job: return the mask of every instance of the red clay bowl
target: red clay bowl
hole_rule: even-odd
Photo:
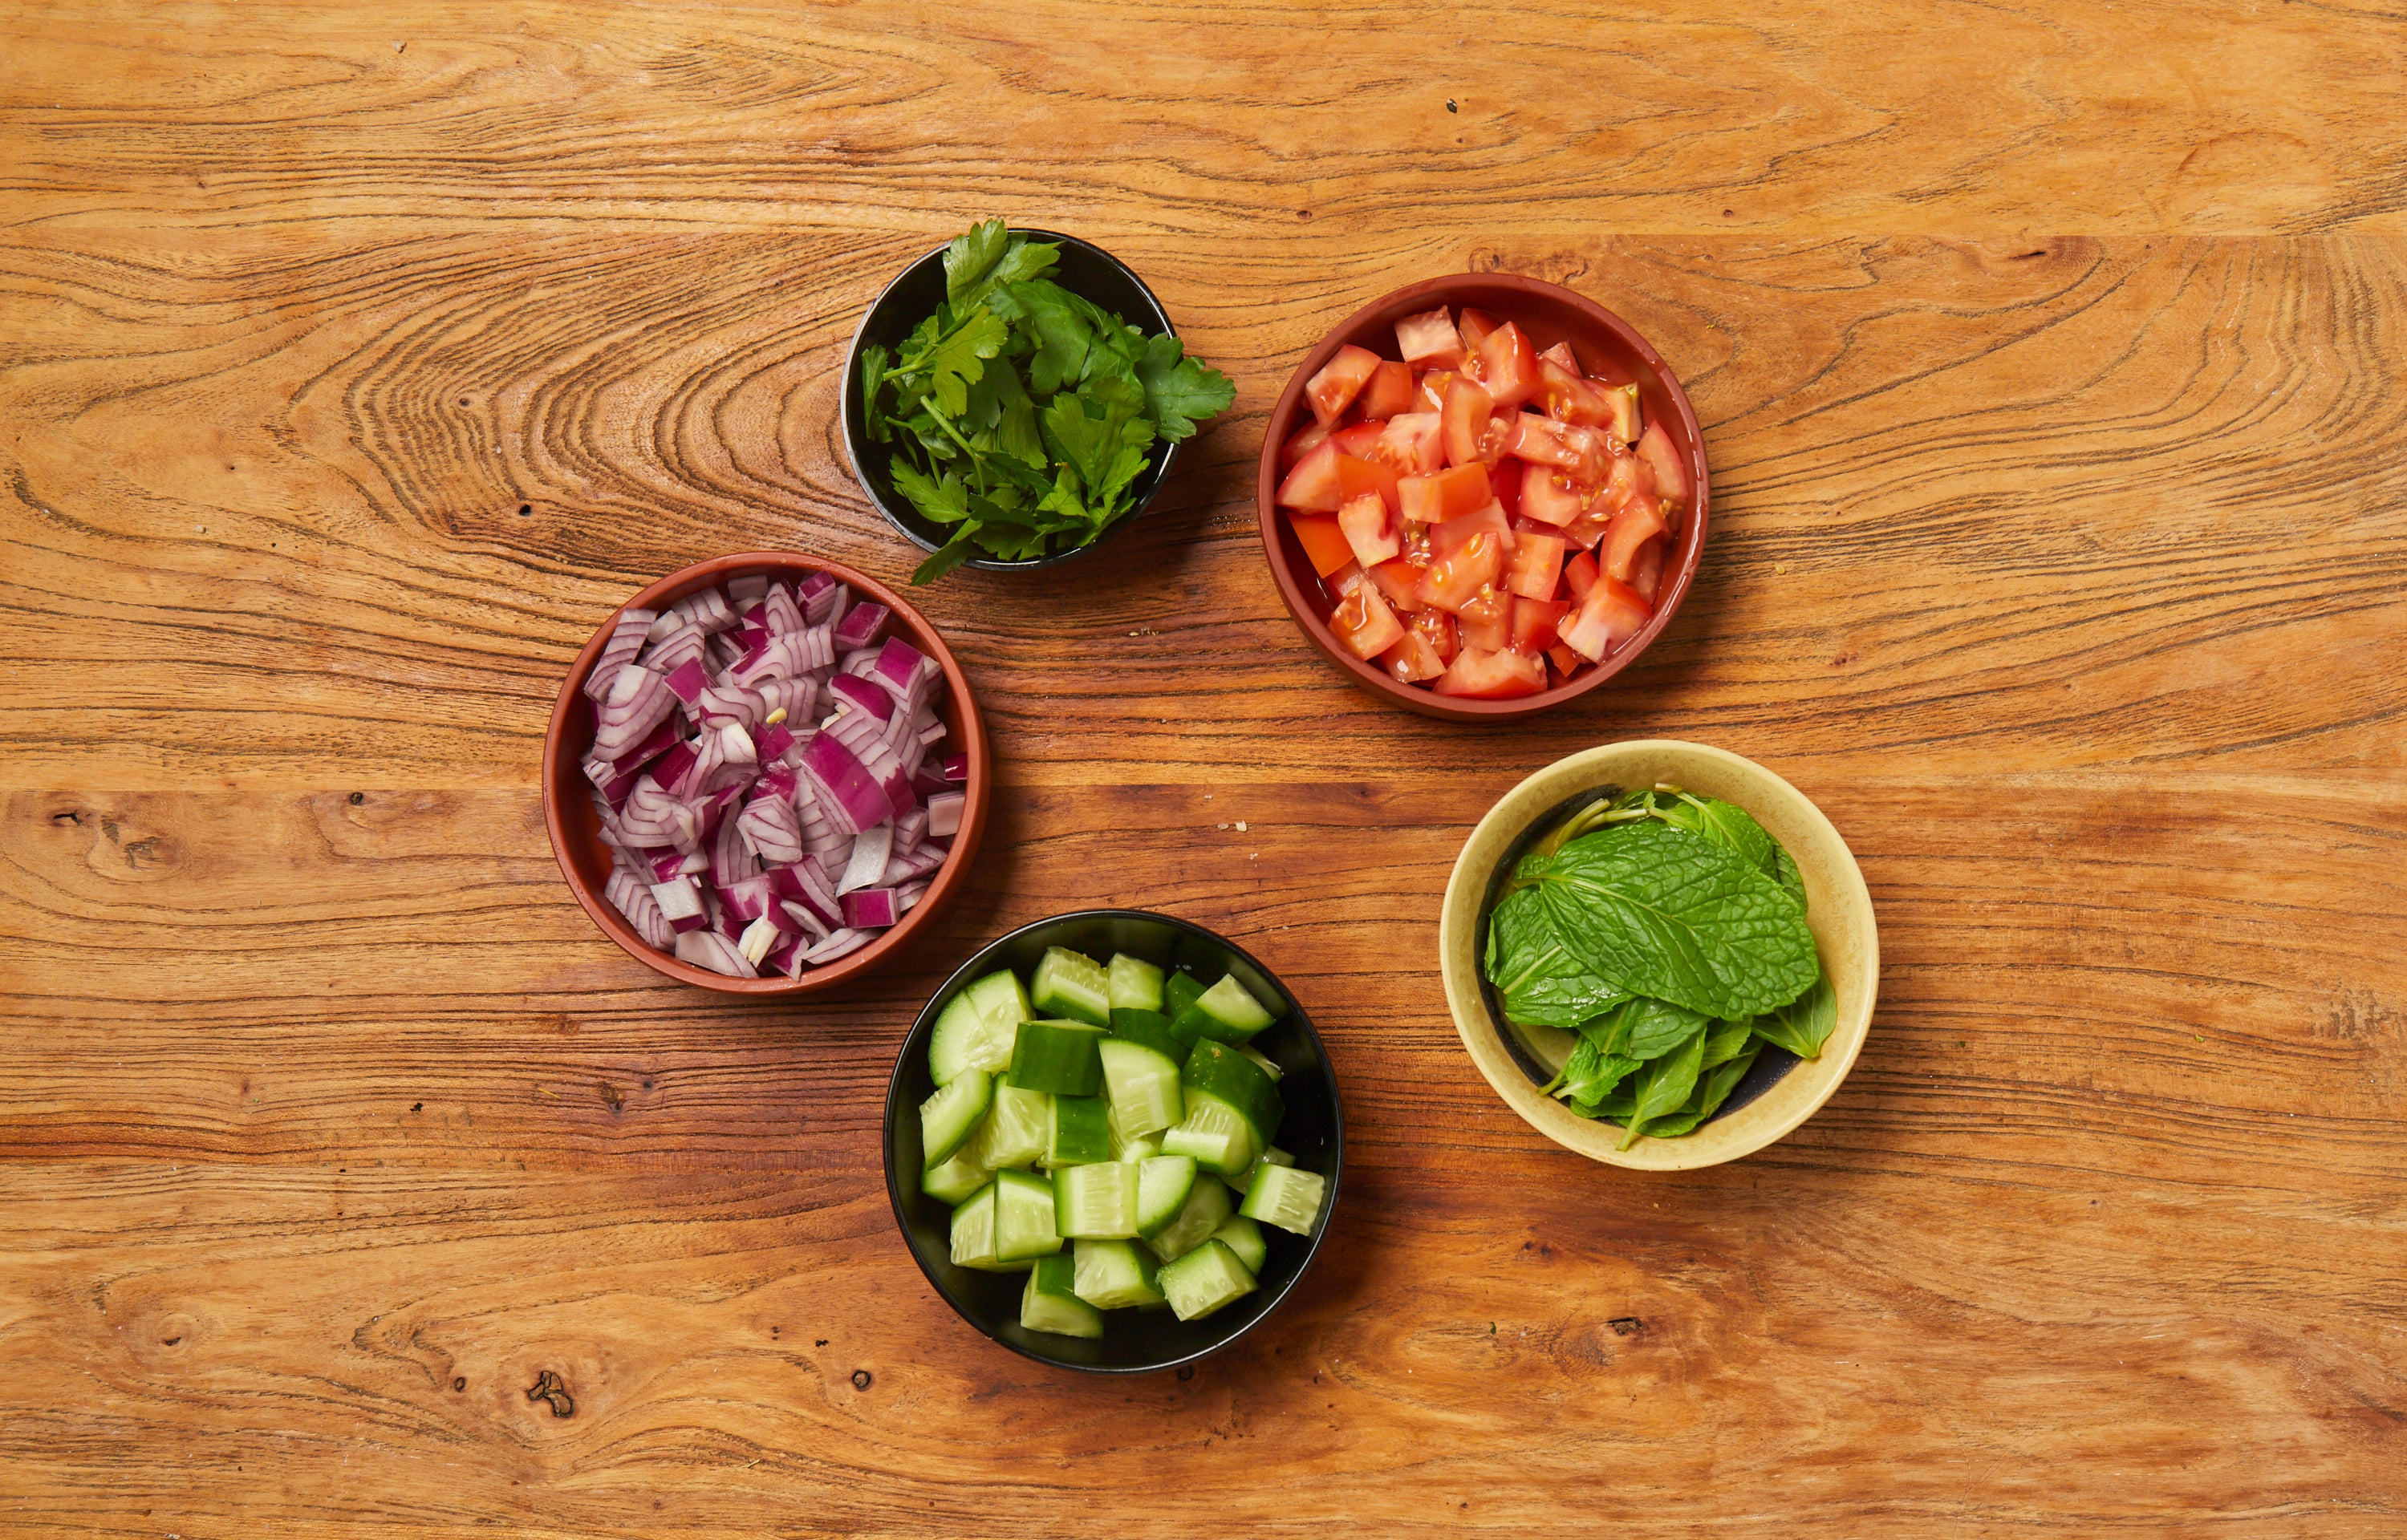
[[[1460,721],[1505,721],[1549,710],[1601,685],[1634,660],[1669,624],[1693,580],[1707,532],[1710,488],[1701,430],[1685,391],[1659,354],[1632,327],[1610,311],[1564,287],[1519,276],[1477,273],[1436,278],[1402,288],[1359,311],[1326,336],[1298,367],[1270,414],[1258,469],[1257,498],[1260,535],[1271,570],[1284,601],[1306,634],[1334,666],[1374,695],[1427,715]],[[1401,358],[1393,329],[1397,319],[1439,307],[1474,306],[1520,325],[1539,349],[1567,340],[1586,372],[1613,374],[1638,384],[1644,420],[1661,423],[1690,471],[1696,493],[1666,567],[1654,616],[1631,643],[1556,687],[1515,699],[1476,699],[1439,696],[1428,688],[1402,684],[1345,649],[1327,624],[1332,604],[1275,502],[1281,448],[1310,417],[1303,396],[1305,384],[1342,346],[1352,343],[1389,360]]]
[[[757,572],[790,577],[821,571],[890,609],[892,629],[940,664],[947,684],[937,710],[949,730],[948,743],[967,756],[969,770],[962,820],[949,855],[918,905],[869,945],[796,978],[738,979],[696,967],[645,944],[601,894],[612,865],[581,768],[582,750],[592,741],[594,706],[582,688],[620,614],[609,615],[578,655],[560,688],[547,731],[541,782],[545,824],[563,876],[578,902],[596,925],[629,954],[667,978],[714,991],[746,996],[795,996],[816,992],[865,973],[897,953],[949,902],[965,880],[986,827],[992,768],[986,735],[966,677],[938,633],[919,613],[892,589],[843,564],[795,553],[753,552],[730,555],[691,566],[650,585],[625,602],[654,610],[730,578]]]

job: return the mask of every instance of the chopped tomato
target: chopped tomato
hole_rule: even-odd
[[[1460,635],[1454,617],[1446,611],[1434,608],[1423,608],[1414,615],[1410,629],[1426,639],[1443,663],[1450,663],[1460,649]]]
[[[1296,537],[1318,576],[1325,578],[1353,559],[1352,551],[1339,527],[1336,516],[1329,514],[1301,513],[1290,512],[1288,516]]]
[[[1385,420],[1411,409],[1415,392],[1414,372],[1406,363],[1384,360],[1374,369],[1356,401],[1365,420]]]
[[[1627,584],[1631,579],[1640,547],[1665,529],[1661,506],[1651,497],[1639,495],[1613,517],[1601,554],[1602,569],[1610,577]]]
[[[1328,439],[1342,454],[1365,459],[1379,440],[1385,425],[1377,422],[1358,422],[1333,431]]]
[[[1502,550],[1510,553],[1517,541],[1509,521],[1500,506],[1491,501],[1474,513],[1431,526],[1430,536],[1432,558],[1446,555],[1460,547],[1475,535],[1484,532],[1495,535]]]
[[[1465,356],[1461,339],[1447,310],[1443,306],[1433,311],[1402,318],[1394,324],[1401,353],[1406,364],[1416,370],[1432,367],[1451,369],[1460,364]]]
[[[1562,574],[1565,586],[1574,601],[1585,600],[1601,572],[1595,556],[1586,551],[1582,551],[1565,562]]]
[[[1401,555],[1402,546],[1392,525],[1390,511],[1377,492],[1372,490],[1351,498],[1342,505],[1336,518],[1355,559],[1370,570]]]
[[[1348,343],[1306,384],[1305,394],[1317,422],[1324,427],[1333,426],[1366,385],[1381,360],[1369,350]]]
[[[1403,474],[1429,474],[1444,468],[1441,413],[1434,410],[1402,413],[1389,418],[1367,456],[1391,466]]]
[[[1522,470],[1523,481],[1519,510],[1525,516],[1560,528],[1579,518],[1584,507],[1583,494],[1559,472],[1542,464],[1529,464]]]
[[[1547,649],[1545,656],[1554,668],[1567,679],[1577,671],[1585,660],[1568,647],[1559,643]]]
[[[1310,512],[1335,513],[1343,502],[1336,467],[1339,451],[1333,444],[1324,443],[1299,460],[1280,487],[1275,501],[1284,507]]]
[[[1636,453],[1653,473],[1655,488],[1659,496],[1667,501],[1686,501],[1689,490],[1688,473],[1660,422],[1649,425],[1637,442]]]
[[[1503,570],[1505,538],[1490,529],[1474,530],[1469,539],[1445,552],[1432,551],[1431,560],[1418,586],[1416,596],[1425,604],[1455,613],[1484,588],[1492,585]]]
[[[1613,415],[1613,424],[1609,431],[1617,444],[1630,445],[1640,437],[1639,421],[1638,388],[1634,385],[1606,388],[1607,402]]]
[[[1331,615],[1329,625],[1343,644],[1357,657],[1368,662],[1395,644],[1403,635],[1403,628],[1396,619],[1374,583],[1359,583]]]
[[[1567,542],[1552,533],[1516,535],[1504,586],[1512,592],[1534,600],[1550,599],[1557,591]]]
[[[1453,370],[1432,369],[1426,372],[1420,376],[1417,404],[1417,409],[1432,412],[1442,412],[1446,389],[1456,379],[1464,377]]]
[[[1513,600],[1509,644],[1518,650],[1534,655],[1544,654],[1548,647],[1560,643],[1559,621],[1572,607],[1569,601],[1517,596]]]
[[[1399,557],[1369,569],[1369,575],[1378,586],[1392,606],[1400,612],[1410,614],[1421,612],[1424,608],[1417,596],[1417,584],[1426,567],[1426,561],[1415,561],[1406,557]]]
[[[1559,342],[1541,352],[1539,356],[1542,360],[1550,360],[1559,367],[1575,375],[1583,375],[1584,372],[1567,340]]]
[[[1564,616],[1559,628],[1563,642],[1574,651],[1592,661],[1602,661],[1606,654],[1644,628],[1654,613],[1650,604],[1636,591],[1609,576],[1602,578],[1591,589],[1579,609]]]
[[[1594,549],[1607,533],[1613,516],[1595,496],[1591,496],[1584,505],[1580,516],[1562,529],[1561,533],[1573,546],[1585,550]]]
[[[1667,541],[1659,538],[1645,543],[1640,548],[1630,582],[1631,586],[1652,604],[1657,601],[1667,554]]]
[[[1281,464],[1282,471],[1291,470],[1304,456],[1328,439],[1330,431],[1316,422],[1289,438],[1282,448]]]
[[[1376,495],[1391,514],[1401,508],[1397,471],[1380,460],[1356,458],[1343,453],[1337,458],[1336,466],[1342,502],[1349,502],[1366,495]]]
[[[1493,330],[1478,346],[1481,379],[1499,410],[1512,410],[1537,394],[1541,379],[1536,355],[1526,335],[1511,321]]]
[[[1407,630],[1400,641],[1379,656],[1376,661],[1390,676],[1404,684],[1424,683],[1442,675],[1446,668],[1446,661],[1439,657],[1428,639],[1415,630]]]
[[[1536,397],[1547,416],[1560,421],[1592,427],[1604,427],[1616,420],[1613,407],[1605,388],[1558,363],[1551,356],[1540,360],[1541,385]]]
[[[1518,517],[1523,480],[1523,468],[1500,459],[1489,475],[1493,499],[1502,506],[1509,516]]]
[[[1497,322],[1484,312],[1474,307],[1465,307],[1460,313],[1458,329],[1461,344],[1467,356],[1476,354],[1487,336],[1496,329]]]
[[[1465,646],[1431,687],[1436,694],[1467,698],[1502,699],[1536,694],[1546,687],[1545,666],[1540,658],[1510,650],[1486,651]]]
[[[1433,525],[1477,512],[1495,501],[1490,474],[1478,465],[1454,467],[1433,475],[1402,477],[1399,484],[1403,517]]]
[[[1454,466],[1492,465],[1503,452],[1505,433],[1511,425],[1499,423],[1493,412],[1492,400],[1483,387],[1467,379],[1458,378],[1447,387],[1443,415],[1444,441],[1448,462]]]
[[[1360,564],[1352,559],[1350,554],[1346,565],[1324,579],[1325,586],[1333,593],[1341,597],[1348,595],[1356,588],[1368,581],[1367,575]]]
[[[1490,586],[1483,586],[1460,606],[1455,615],[1462,644],[1466,647],[1491,651],[1509,645],[1512,633],[1514,596]]]
[[[1631,498],[1653,489],[1651,473],[1645,462],[1629,453],[1615,453],[1612,458],[1605,485],[1591,502],[1608,515],[1625,506]]]

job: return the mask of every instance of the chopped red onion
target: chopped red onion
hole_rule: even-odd
[[[605,897],[647,944],[662,951],[674,948],[676,932],[645,882],[623,869],[614,869],[605,884]]]
[[[762,976],[778,975],[792,977],[798,974],[801,954],[814,937],[805,934],[785,935],[769,950],[762,965]]]
[[[840,903],[830,879],[814,863],[805,862],[773,869],[768,875],[772,892],[782,900],[797,905],[817,919],[822,931],[833,925],[840,912]]]
[[[927,833],[929,837],[948,839],[958,832],[965,805],[965,794],[961,792],[946,792],[931,797],[927,804]]]
[[[634,660],[644,645],[646,634],[657,617],[656,612],[641,609],[622,610],[587,680],[583,690],[589,697],[598,701],[615,678],[620,668]]]
[[[738,685],[706,686],[691,703],[698,720],[705,726],[719,726],[730,722],[739,723],[748,729],[764,719],[768,713],[762,695],[758,691]]]
[[[662,789],[649,774],[641,777],[620,814],[621,828],[632,841],[640,845],[674,845],[687,849],[697,842],[698,828],[691,808]]]
[[[894,821],[893,851],[898,854],[908,853],[920,845],[926,834],[928,819],[924,809],[916,806]]]
[[[756,969],[780,938],[779,927],[768,917],[764,915],[751,923],[736,943],[737,952]]]
[[[687,871],[688,853],[672,848],[648,847],[643,854],[652,872],[652,882],[667,882]]]
[[[765,876],[752,876],[732,883],[717,885],[717,897],[720,905],[739,925],[748,924],[767,912],[775,902],[769,881]]]
[[[941,762],[941,772],[945,780],[950,783],[959,784],[967,782],[969,770],[968,758],[965,753],[956,753],[945,756]]]
[[[876,885],[893,887],[908,881],[933,872],[942,865],[947,855],[947,847],[927,842],[913,851],[893,853]]]
[[[792,925],[795,934],[816,940],[825,937],[833,927],[802,903],[792,900],[780,900],[779,908]]]
[[[803,612],[790,592],[781,586],[771,589],[764,602],[761,625],[766,630],[773,633],[799,632],[805,629],[805,623]]]
[[[759,761],[764,767],[782,761],[796,743],[794,735],[782,723],[760,728],[754,735]],[[790,783],[787,789],[787,795],[790,796]]]
[[[833,637],[836,645],[848,649],[865,647],[876,639],[890,614],[886,606],[864,601],[848,610],[835,628]]]
[[[688,662],[699,662],[705,657],[707,637],[701,628],[682,622],[667,634],[652,643],[637,659],[665,674],[674,671]]]
[[[918,730],[919,742],[923,750],[933,746],[947,736],[947,728],[940,720],[920,727]]]
[[[862,832],[856,837],[846,867],[834,888],[838,896],[876,884],[883,875],[890,855],[893,829],[891,824],[882,823]]]
[[[911,785],[916,796],[921,798],[949,789],[951,785],[933,764],[924,763],[912,773]]]
[[[842,741],[830,732],[821,732],[802,747],[800,769],[830,823],[843,832],[854,833],[885,821],[892,810],[885,789]]]
[[[727,937],[712,930],[704,929],[683,932],[677,938],[676,954],[682,961],[731,976],[744,978],[758,977],[758,971]]]
[[[593,756],[614,761],[646,738],[676,707],[676,699],[661,675],[636,664],[622,665],[597,708]]]
[[[781,722],[791,725],[798,735],[811,719],[819,690],[818,682],[806,676],[789,679],[766,681],[756,686],[763,700],[767,715],[773,716],[782,710],[785,714]]]
[[[714,633],[732,629],[737,622],[736,611],[719,589],[715,586],[699,590],[675,602],[670,608],[671,612],[707,633]]]
[[[844,917],[846,925],[858,929],[882,928],[896,924],[900,917],[893,890],[880,887],[859,890],[844,896]]]
[[[926,656],[899,637],[889,637],[884,642],[875,661],[873,676],[889,689],[899,692],[908,688],[918,676],[922,663],[933,662]]]
[[[931,884],[927,882],[921,881],[905,884],[897,890],[897,904],[899,911],[907,913],[924,895]]]
[[[680,742],[662,755],[652,766],[652,773],[656,781],[674,795],[677,793],[696,764],[698,756],[692,742]]]
[[[867,678],[847,674],[840,674],[830,681],[831,695],[867,713],[882,724],[894,715],[894,701],[885,689]]]
[[[773,796],[790,803],[793,799],[797,784],[797,778],[791,770],[780,768],[765,770],[754,786],[754,796]],[[762,746],[764,761],[769,757],[768,749],[769,740],[764,737]],[[772,728],[772,734],[783,729]],[[790,744],[790,734],[787,741]]]
[[[747,805],[734,822],[750,847],[766,865],[780,866],[799,861],[805,855],[799,816],[790,801],[777,796],[757,797]]]
[[[692,708],[707,686],[708,675],[698,659],[690,659],[666,675],[666,684],[685,707]]]
[[[729,579],[724,586],[730,604],[739,610],[748,610],[762,601],[771,586],[771,580],[764,574],[748,574]]]
[[[678,932],[691,931],[706,925],[707,917],[700,889],[690,877],[679,877],[651,886],[648,891],[669,924]]]
[[[796,587],[796,599],[805,615],[807,625],[824,624],[829,618],[840,586],[828,573],[813,572],[801,579]]]
[[[722,759],[726,764],[752,766],[758,763],[757,747],[743,725],[734,721],[728,721],[719,728],[719,735]]]
[[[758,868],[738,820],[722,820],[712,836],[708,865],[711,883],[715,887],[725,888],[755,875]]]
[[[873,939],[867,931],[846,928],[834,931],[804,953],[802,958],[805,963],[816,965],[834,960],[868,943]]]

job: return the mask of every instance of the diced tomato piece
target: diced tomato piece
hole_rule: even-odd
[[[1364,569],[1350,558],[1350,554],[1344,567],[1325,577],[1324,584],[1332,594],[1342,597],[1348,595],[1357,587],[1369,581]]]
[[[1509,517],[1518,517],[1523,478],[1522,468],[1501,459],[1490,472],[1491,497],[1505,510]]]
[[[1515,594],[1536,600],[1551,599],[1557,591],[1567,542],[1552,532],[1545,534],[1516,534],[1504,586]]]
[[[1454,466],[1492,465],[1503,453],[1510,423],[1500,423],[1493,412],[1491,399],[1483,387],[1467,379],[1458,378],[1448,386],[1443,415],[1444,441],[1448,462]]]
[[[1442,663],[1450,663],[1460,648],[1460,636],[1454,617],[1447,612],[1434,608],[1423,608],[1414,615],[1409,628],[1429,642]]]
[[[1402,511],[1406,518],[1432,525],[1479,512],[1495,501],[1492,483],[1486,468],[1475,465],[1453,467],[1435,475],[1401,477],[1399,484]]]
[[[1561,473],[1545,465],[1531,464],[1521,468],[1523,479],[1520,504],[1521,515],[1560,528],[1577,520],[1585,507],[1583,494]]]
[[[1627,584],[1633,574],[1640,547],[1665,529],[1661,506],[1652,498],[1642,495],[1633,498],[1628,505],[1613,516],[1601,554],[1602,568],[1608,576]]]
[[[1417,585],[1426,567],[1426,561],[1415,562],[1404,556],[1383,562],[1369,570],[1369,575],[1378,586],[1394,609],[1403,614],[1417,614],[1425,608],[1417,596]]]
[[[1634,497],[1652,490],[1652,474],[1645,462],[1628,453],[1616,453],[1612,457],[1605,484],[1590,501],[1606,514],[1617,512]]]
[[[1649,425],[1637,442],[1636,454],[1652,471],[1656,493],[1665,501],[1681,502],[1688,498],[1689,490],[1687,472],[1661,424],[1658,422]]]
[[[1654,613],[1649,602],[1626,585],[1608,576],[1602,578],[1592,587],[1579,609],[1565,615],[1558,627],[1564,643],[1591,661],[1602,661],[1606,654],[1644,628]]]
[[[1403,413],[1389,418],[1367,456],[1409,475],[1433,473],[1444,467],[1441,413],[1433,411]]]
[[[1288,519],[1317,576],[1325,578],[1353,559],[1352,552],[1334,515],[1289,512]]]
[[[1374,369],[1356,401],[1365,420],[1385,420],[1411,409],[1415,389],[1413,371],[1406,363],[1384,360]]]
[[[1361,582],[1351,590],[1331,615],[1329,625],[1343,644],[1357,657],[1368,662],[1392,646],[1404,635],[1403,626],[1397,621],[1374,583]]]
[[[1549,360],[1575,376],[1584,374],[1583,369],[1567,341],[1560,341],[1541,352],[1539,356],[1542,360]]]
[[[1559,621],[1572,607],[1569,601],[1517,596],[1513,600],[1509,645],[1533,655],[1542,655],[1551,646],[1560,644]]]
[[[1465,307],[1460,313],[1458,330],[1466,355],[1475,355],[1488,335],[1496,330],[1498,323],[1484,312],[1474,307]]]
[[[1561,365],[1550,356],[1540,359],[1541,386],[1536,397],[1546,415],[1560,421],[1592,427],[1604,427],[1616,420],[1613,406],[1603,387]]]
[[[1376,495],[1391,514],[1401,509],[1398,473],[1394,468],[1381,461],[1356,458],[1350,454],[1340,454],[1336,463],[1342,502],[1348,502],[1366,495]]]
[[[1417,409],[1441,413],[1446,390],[1457,379],[1462,377],[1456,371],[1448,369],[1431,369],[1420,375],[1417,387]]]
[[[1633,443],[1640,437],[1640,413],[1637,386],[1633,385],[1605,388],[1606,400],[1613,416],[1613,424],[1608,430],[1616,443],[1626,445]]]
[[[1546,687],[1545,664],[1535,657],[1510,650],[1486,651],[1467,646],[1459,653],[1446,671],[1432,685],[1434,694],[1478,699],[1506,699],[1536,694]]]
[[[1531,463],[1548,466],[1581,487],[1593,487],[1606,478],[1611,461],[1605,440],[1597,430],[1525,412],[1514,417],[1505,453]]]
[[[1594,550],[1606,535],[1614,516],[1592,495],[1576,519],[1562,528],[1561,533],[1574,547],[1585,550]]]
[[[1525,333],[1514,323],[1506,322],[1488,334],[1479,346],[1482,381],[1499,410],[1512,410],[1537,394],[1542,381],[1536,355]]]
[[[1366,385],[1381,360],[1370,350],[1349,344],[1345,346],[1306,383],[1305,395],[1318,423],[1324,427],[1333,426]]]
[[[1474,599],[1481,588],[1490,586],[1502,572],[1504,557],[1504,537],[1488,529],[1474,531],[1469,539],[1442,554],[1433,548],[1431,560],[1419,584],[1417,597],[1424,603],[1453,613]]]
[[[1428,639],[1414,630],[1408,630],[1396,644],[1379,656],[1376,661],[1391,677],[1404,684],[1425,683],[1445,673],[1446,662],[1439,657]]]
[[[1352,498],[1344,503],[1336,517],[1355,559],[1370,570],[1401,555],[1402,545],[1392,526],[1390,511],[1382,498],[1374,490]]]
[[[1333,444],[1324,443],[1299,460],[1280,487],[1275,501],[1284,507],[1310,512],[1335,513],[1343,502],[1336,465],[1339,452]]]
[[[1416,370],[1431,367],[1452,369],[1460,363],[1465,354],[1460,336],[1447,310],[1442,306],[1433,311],[1402,318],[1395,325],[1400,351],[1405,362]]]
[[[1327,440],[1330,435],[1328,429],[1315,422],[1289,439],[1282,449],[1281,463],[1282,471],[1291,470],[1302,459]]]
[[[1585,600],[1601,573],[1595,556],[1586,551],[1581,551],[1564,563],[1562,573],[1564,586],[1574,601]]]
[[[1384,424],[1375,422],[1360,422],[1332,431],[1329,440],[1342,454],[1357,458],[1367,458],[1384,431]]]
[[[1512,632],[1514,597],[1490,586],[1484,586],[1464,602],[1455,615],[1463,647],[1491,651],[1509,645]]]
[[[1547,649],[1545,656],[1550,663],[1567,679],[1576,672],[1585,661],[1568,647],[1559,643]]]
[[[1500,506],[1491,501],[1474,513],[1430,526],[1431,559],[1446,555],[1460,548],[1475,535],[1484,532],[1495,535],[1502,550],[1509,554],[1517,540],[1508,519]]]
[[[1652,604],[1658,602],[1661,575],[1666,562],[1668,541],[1659,538],[1642,544],[1630,581],[1631,586]]]

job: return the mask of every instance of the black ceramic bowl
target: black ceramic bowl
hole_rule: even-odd
[[[1336,1081],[1318,1036],[1295,997],[1254,957],[1206,929],[1166,915],[1130,910],[1090,910],[1034,922],[987,945],[953,974],[921,1011],[904,1040],[890,1082],[886,1109],[886,1178],[892,1208],[915,1258],[935,1289],[962,1317],[996,1342],[1039,1362],[1092,1372],[1138,1373],[1167,1369],[1204,1357],[1243,1335],[1280,1303],[1312,1264],[1337,1204],[1343,1167],[1343,1119]],[[1303,1237],[1265,1224],[1268,1253],[1256,1292],[1197,1321],[1182,1322],[1166,1310],[1111,1310],[1101,1339],[1082,1339],[1028,1331],[1018,1324],[1025,1275],[957,1268],[950,1261],[949,1206],[920,1194],[917,1180],[923,1164],[918,1108],[934,1090],[927,1067],[926,1045],[937,1015],[957,990],[982,975],[1008,967],[1025,976],[1054,944],[1085,952],[1102,961],[1121,951],[1168,968],[1182,963],[1208,980],[1230,971],[1258,998],[1284,1008],[1278,1021],[1252,1043],[1281,1067],[1285,1116],[1276,1141],[1303,1168],[1322,1173],[1328,1194],[1312,1235]]]
[[[933,553],[946,544],[945,529],[923,516],[893,487],[890,469],[891,448],[870,440],[864,427],[859,360],[865,346],[879,343],[892,352],[946,297],[942,246],[910,265],[888,285],[867,311],[847,356],[841,411],[844,436],[858,482],[890,524],[919,547]],[[1132,270],[1101,248],[1072,236],[1047,231],[1014,228],[1010,233],[1061,247],[1052,278],[1069,290],[1117,315],[1147,335],[1175,334],[1165,309]],[[1149,466],[1133,481],[1134,509],[1105,530],[1097,545],[1146,515],[1176,458],[1178,445],[1157,439]],[[1018,562],[976,556],[962,565],[985,571],[1023,572],[1059,565],[1096,547],[1091,545]]]

